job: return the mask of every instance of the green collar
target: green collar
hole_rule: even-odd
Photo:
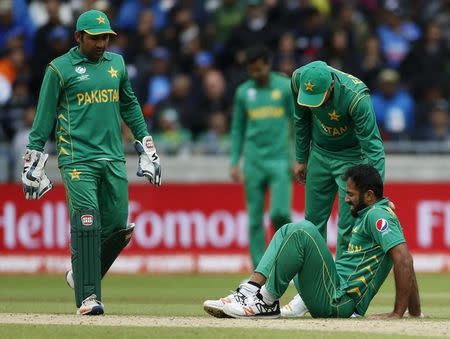
[[[84,62],[93,63],[97,63],[89,59],[80,53],[78,45],[74,47],[69,50],[69,54],[72,64],[75,65]],[[109,52],[105,52],[99,61],[105,59],[109,61],[111,60],[111,56]]]
[[[359,211],[358,212],[358,216],[361,217],[367,213],[368,211],[377,206],[389,206],[389,202],[388,198],[382,198],[382,199],[375,203]]]

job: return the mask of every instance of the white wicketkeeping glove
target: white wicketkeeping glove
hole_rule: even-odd
[[[136,150],[139,155],[137,174],[137,176],[141,177],[145,176],[149,181],[151,183],[157,186],[161,186],[161,168],[159,156],[157,155],[155,146],[153,140],[151,136],[147,136],[143,138],[142,142],[136,140],[134,144]]]
[[[24,161],[24,168],[22,174],[23,191],[27,200],[35,200],[39,199],[46,193],[51,190],[53,186],[51,182],[46,175],[44,171],[44,167],[48,159],[48,155],[38,151],[32,150],[27,149],[23,157]]]

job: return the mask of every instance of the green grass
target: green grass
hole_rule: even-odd
[[[230,290],[235,289],[245,275],[221,275],[112,275],[104,279],[102,286],[103,301],[108,315],[139,315],[183,317],[181,316],[207,317],[202,308],[202,304],[205,299],[214,299],[228,294]],[[0,280],[0,313],[40,313],[75,314],[75,309],[72,290],[67,287],[63,275],[1,275]],[[418,279],[424,313],[433,319],[450,320],[450,274],[419,274]],[[162,328],[113,327],[85,326],[83,328],[89,327],[89,335],[101,338],[146,337],[162,338],[211,338],[211,329],[203,328]],[[0,325],[0,338],[48,337],[57,338],[82,334],[81,327],[74,332],[73,325]],[[214,337],[223,338],[244,336],[250,338],[271,338],[298,335],[298,331],[227,329],[214,330]],[[374,299],[368,311],[368,315],[373,313],[388,312],[392,310],[394,299],[394,288],[391,274],[378,294]],[[338,337],[332,332],[302,332],[310,338]],[[286,303],[296,292],[291,285],[281,302]],[[340,332],[339,337],[352,338],[361,337],[361,334]],[[369,336],[363,335],[369,338],[379,338],[382,336]]]

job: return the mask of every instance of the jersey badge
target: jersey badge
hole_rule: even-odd
[[[387,220],[381,218],[376,221],[376,227],[379,232],[383,232],[382,233],[387,231],[389,227]]]
[[[330,120],[335,121],[339,121],[340,115],[338,114],[337,113],[334,109],[331,113],[328,113]]]
[[[272,91],[271,94],[271,98],[274,100],[279,100],[281,97],[281,91],[277,89],[276,89]]]
[[[115,69],[111,66],[109,70],[106,72],[110,73],[112,79],[113,78],[117,78],[117,76],[118,70]]]
[[[72,180],[79,180],[80,178],[80,176],[81,172],[74,168],[70,173],[71,179]]]

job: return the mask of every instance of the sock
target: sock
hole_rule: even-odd
[[[242,293],[243,292],[245,294],[255,294],[259,291],[260,287],[258,284],[254,283],[249,281],[249,282],[242,284],[239,287]]]
[[[262,295],[263,299],[264,302],[269,305],[272,305],[277,299],[267,290],[265,285],[264,284],[261,288],[260,293]]]

